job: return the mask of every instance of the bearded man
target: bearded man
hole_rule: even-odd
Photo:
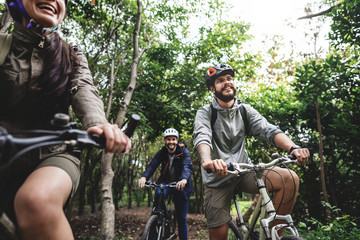
[[[173,182],[177,182],[175,190],[166,188],[164,192],[164,197],[166,198],[171,190],[174,195],[174,202],[178,227],[179,240],[186,240],[188,231],[187,227],[186,218],[188,210],[189,198],[193,190],[191,175],[193,171],[193,167],[189,152],[187,149],[185,144],[178,142],[179,134],[177,130],[173,128],[167,128],[163,134],[165,145],[159,150],[150,163],[141,177],[138,182],[139,188],[143,188],[145,186],[145,182],[154,174],[159,165],[161,165],[161,169],[160,176],[157,182],[160,183],[165,184]],[[156,191],[154,205],[157,207],[160,193],[159,187]]]
[[[236,90],[233,79],[235,72],[233,68],[225,63],[207,69],[205,78],[207,87],[214,95],[212,103],[204,106],[197,111],[194,127],[194,146],[198,153],[201,165],[202,177],[204,184],[204,210],[211,240],[227,239],[228,229],[228,224],[231,219],[230,212],[231,201],[235,187],[240,187],[241,191],[254,194],[259,193],[255,178],[255,173],[245,173],[239,177],[231,174],[227,174],[227,164],[231,162],[252,164],[245,147],[245,137],[249,134],[265,140],[297,157],[299,163],[307,163],[310,154],[308,149],[298,146],[277,127],[271,124],[253,108],[247,104],[242,104],[240,100],[236,99]],[[273,202],[278,214],[285,215],[291,212],[294,206],[299,186],[299,179],[297,174],[291,170],[275,167],[264,172],[263,178],[268,190],[274,192]],[[205,171],[210,169],[212,173]]]

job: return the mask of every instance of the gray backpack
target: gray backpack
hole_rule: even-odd
[[[0,34],[0,65],[2,65],[5,59],[9,52],[12,42],[12,35],[10,34]]]

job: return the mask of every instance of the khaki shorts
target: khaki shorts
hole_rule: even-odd
[[[208,228],[213,228],[218,227],[224,224],[230,222],[231,218],[230,212],[231,202],[234,190],[237,185],[240,187],[241,191],[254,194],[259,193],[255,177],[255,173],[245,173],[236,180],[218,188],[213,188],[205,186],[204,193],[204,210]]]
[[[80,160],[74,156],[73,156],[69,154],[61,153],[59,154],[53,155],[43,160],[36,168],[37,169],[44,167],[49,166],[57,167],[65,171],[70,177],[72,181],[72,188],[71,197],[73,197],[76,192],[77,189],[80,181],[81,172],[80,171]]]

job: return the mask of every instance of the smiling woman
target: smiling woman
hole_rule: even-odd
[[[111,153],[118,153],[129,150],[131,145],[129,139],[118,127],[107,122],[103,108],[103,104],[93,83],[85,55],[75,46],[71,46],[60,38],[57,27],[63,20],[66,14],[66,0],[5,0],[15,21],[14,28],[11,34],[12,38],[12,43],[8,53],[0,67],[0,125],[12,132],[35,129],[51,129],[51,121],[55,113],[68,113],[70,104],[74,112],[80,120],[84,129],[91,133],[102,135],[106,138],[106,146],[105,151]],[[3,179],[10,183],[6,196],[6,202],[1,201],[0,207],[12,220],[16,222],[23,239],[73,239],[72,231],[63,210],[76,191],[80,180],[80,167],[79,152],[68,151],[64,146],[53,146],[49,148],[37,149],[22,158],[21,166],[14,166],[8,171],[14,174],[9,174]]]
[[[66,10],[65,4],[65,0],[50,1],[36,0],[23,0],[23,4],[26,11],[32,18],[33,20],[43,26],[48,28],[51,27],[58,26],[63,19],[65,18]],[[29,19],[25,19],[25,21],[29,21]]]

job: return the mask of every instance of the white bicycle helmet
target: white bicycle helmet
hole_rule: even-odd
[[[165,138],[169,136],[174,136],[178,138],[179,138],[179,134],[177,130],[173,128],[169,128],[165,130],[163,134],[164,139]]]

